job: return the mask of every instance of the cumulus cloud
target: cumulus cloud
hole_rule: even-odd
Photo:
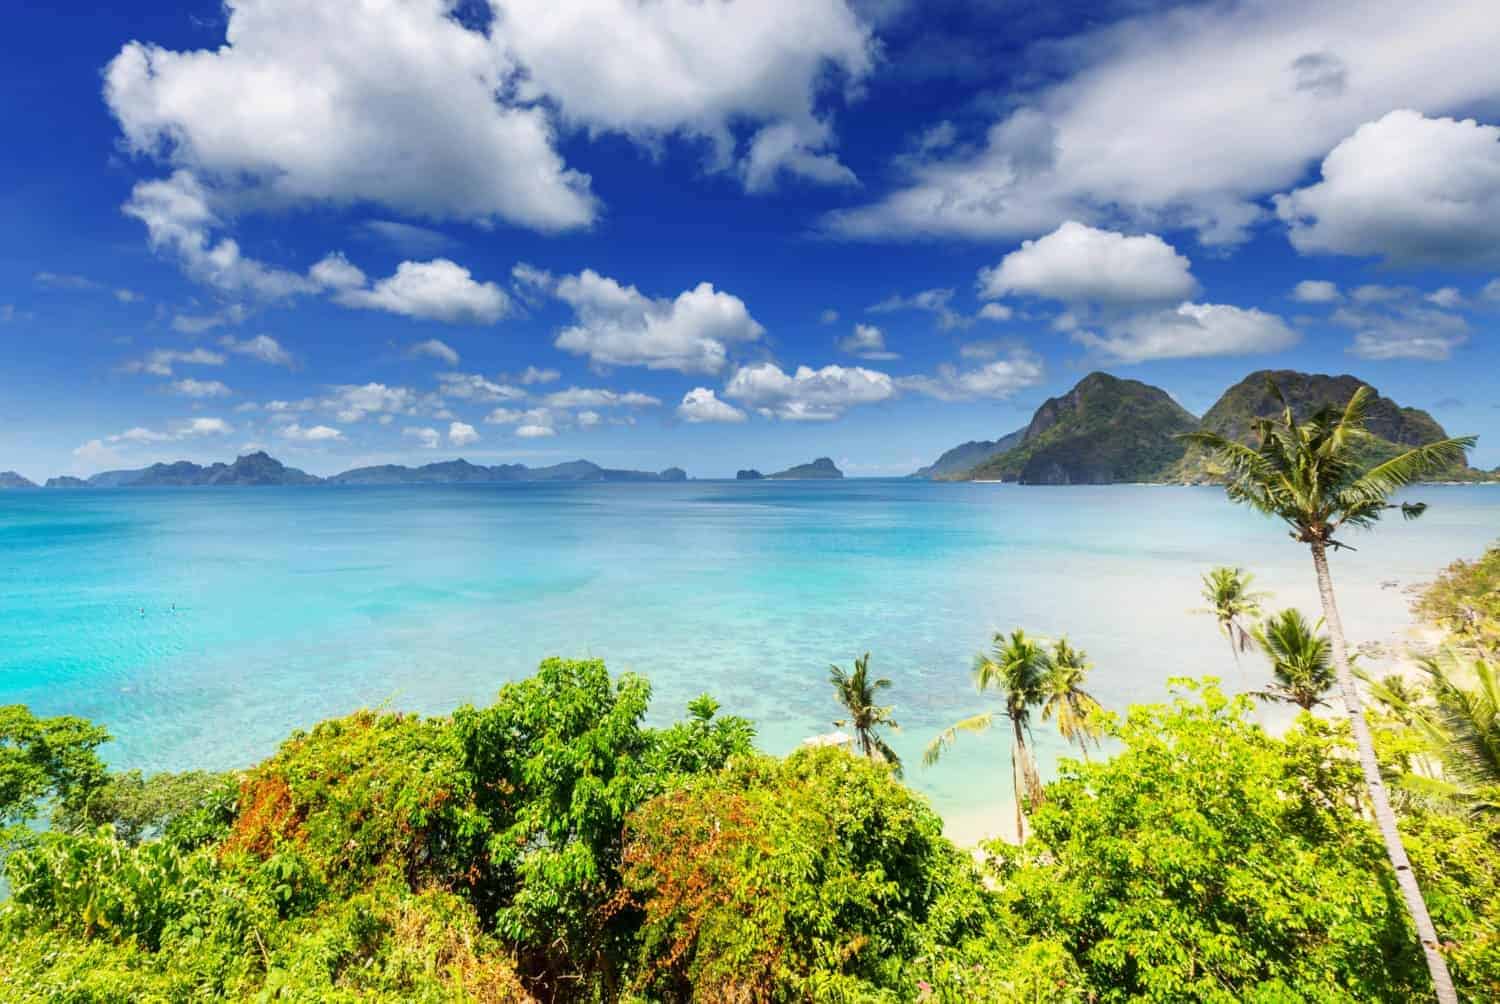
[[[863,324],[855,324],[851,334],[838,340],[837,347],[844,352],[870,361],[898,359],[899,355],[887,349],[883,332],[878,326]]]
[[[1280,317],[1259,310],[1223,305],[1185,302],[1174,309],[1142,313],[1113,324],[1102,334],[1080,330],[1072,335],[1074,340],[1111,360],[1123,363],[1139,363],[1151,360],[1260,354],[1283,350],[1296,344],[1300,337]]]
[[[377,382],[371,382],[363,385],[340,385],[332,387],[329,396],[321,402],[321,406],[334,412],[339,422],[350,423],[359,422],[370,415],[411,413],[417,401],[417,395],[408,388],[388,386]]]
[[[436,428],[428,427],[407,427],[401,431],[404,437],[416,440],[421,447],[427,449],[435,449],[440,445],[442,437],[440,432]]]
[[[171,423],[165,431],[138,426],[100,440],[92,440],[73,452],[82,459],[101,459],[109,451],[107,445],[138,445],[155,444],[205,436],[218,436],[233,433],[233,427],[220,417],[198,417]]]
[[[456,323],[492,324],[511,312],[511,299],[497,284],[474,280],[469,270],[448,259],[435,259],[427,262],[402,262],[394,275],[380,280],[367,289],[354,286],[339,288],[333,298],[345,306],[386,311],[411,318]],[[341,281],[353,280],[352,274],[345,274]]]
[[[577,323],[562,330],[555,339],[557,349],[588,357],[596,366],[642,366],[651,369],[713,374],[724,370],[731,345],[759,340],[765,329],[752,317],[743,301],[704,282],[670,300],[648,298],[637,289],[590,270],[557,278],[525,265],[515,270],[516,279],[531,288],[549,293],[572,307]]]
[[[451,445],[459,447],[466,446],[478,442],[480,436],[472,425],[458,421],[452,421],[448,429],[448,440]]]
[[[552,427],[543,425],[531,424],[519,425],[514,434],[521,438],[537,438],[554,436],[556,433]]]
[[[1028,296],[1068,303],[1111,307],[1181,301],[1197,291],[1189,260],[1155,234],[1132,236],[1068,220],[1047,236],[1023,242],[1019,249],[1006,255],[996,267],[980,270],[979,289],[984,298],[997,299],[1010,295]]]
[[[1406,359],[1428,361],[1443,361],[1449,359],[1454,351],[1469,339],[1470,326],[1463,317],[1424,305],[1412,293],[1400,297],[1341,308],[1332,315],[1331,321],[1353,331],[1353,340],[1348,350],[1354,356],[1369,360]]]
[[[497,35],[526,72],[520,83],[521,97],[557,101],[565,120],[594,132],[617,131],[653,147],[669,134],[701,138],[710,146],[709,168],[723,171],[735,167],[748,191],[765,191],[786,174],[825,184],[849,184],[854,176],[833,154],[830,124],[819,109],[841,81],[846,95],[873,68],[877,47],[870,30],[846,0],[765,0],[755,3],[702,3],[695,0],[661,0],[651,3],[620,3],[613,0],[577,0],[563,5],[542,0],[495,0],[500,19]],[[736,128],[746,124],[756,129],[743,156],[738,156]]]
[[[617,392],[600,388],[587,388],[574,387],[548,394],[543,400],[546,405],[557,408],[604,407],[642,407],[659,406],[662,402],[658,398],[639,392]]]
[[[527,386],[554,382],[562,376],[558,370],[550,368],[539,368],[535,366],[528,366],[517,378],[520,383]]]
[[[1444,309],[1456,309],[1465,305],[1466,301],[1462,293],[1455,287],[1448,286],[1435,290],[1425,296],[1424,300]]]
[[[1000,303],[991,302],[983,305],[977,315],[980,319],[1001,322],[1010,320],[1013,316],[1014,312],[1012,308]]]
[[[1322,163],[1322,181],[1276,198],[1277,213],[1288,226],[1293,245],[1301,252],[1373,256],[1401,265],[1470,266],[1500,263],[1500,128],[1471,120],[1430,119],[1413,110],[1397,110],[1362,126],[1332,149]]]
[[[189,350],[158,349],[150,351],[143,359],[127,362],[122,368],[125,372],[144,373],[160,376],[174,376],[174,367],[181,365],[221,366],[226,362],[226,356],[200,347]]]
[[[459,353],[446,343],[437,339],[429,339],[413,345],[407,353],[414,357],[425,357],[438,360],[450,366],[457,366],[460,361]]]
[[[502,220],[548,232],[587,225],[596,211],[586,176],[568,170],[554,148],[552,129],[541,106],[506,102],[512,65],[493,38],[460,23],[445,0],[379,0],[364,4],[354,18],[342,4],[284,0],[229,0],[226,43],[213,50],[173,51],[150,43],[128,42],[105,69],[104,95],[130,150],[214,180],[229,200],[241,205],[369,202],[414,216],[485,223]]]
[[[1412,107],[1432,116],[1490,101],[1500,89],[1500,21],[1486,0],[1437,0],[1425,5],[1402,0],[1363,0],[1357,3],[1304,3],[1293,0],[1252,0],[1240,3],[1178,4],[1109,25],[1046,48],[1046,84],[1014,95],[978,146],[947,146],[909,159],[907,183],[877,202],[829,216],[826,226],[843,235],[878,238],[933,235],[988,239],[1042,234],[1068,218],[1097,224],[1122,216],[1146,228],[1191,227],[1207,243],[1239,242],[1264,214],[1260,199],[1298,183],[1307,167],[1360,125],[1397,108]],[[1434,72],[1433,67],[1463,67],[1462,72]]]
[[[280,344],[277,340],[268,335],[262,334],[246,339],[238,339],[227,335],[220,338],[218,344],[226,350],[234,354],[246,356],[268,365],[284,366],[289,368],[294,365],[293,357]]]
[[[1343,296],[1334,282],[1323,280],[1304,280],[1296,284],[1292,292],[1292,299],[1301,303],[1318,304],[1339,302]]]
[[[747,417],[746,413],[725,401],[719,399],[713,389],[704,387],[696,387],[686,393],[676,410],[677,416],[684,421],[691,423],[743,423]]]
[[[467,401],[489,402],[524,399],[527,395],[525,391],[516,387],[495,382],[478,374],[451,372],[439,374],[440,395]]]
[[[934,314],[941,330],[948,330],[967,327],[972,324],[972,319],[961,314],[950,305],[956,291],[950,288],[933,288],[908,296],[895,295],[869,307],[869,312],[884,313],[909,310],[922,311]]]
[[[724,388],[725,397],[738,401],[766,416],[798,421],[821,421],[836,419],[851,407],[884,401],[896,396],[896,385],[888,374],[863,368],[831,365],[816,370],[802,365],[789,375],[773,363],[765,362],[743,367],[736,371]]]
[[[327,289],[339,291],[358,290],[366,285],[367,277],[363,270],[351,263],[342,252],[332,252],[316,263],[309,270],[309,278],[318,285]]]
[[[934,375],[902,377],[899,382],[901,389],[917,392],[946,401],[968,400],[984,398],[999,399],[1009,398],[1019,391],[1040,383],[1046,370],[1040,357],[1024,349],[1014,349],[1006,358],[994,360],[974,369],[962,369],[951,364],[941,364]]]
[[[191,378],[187,378],[171,382],[170,387],[173,392],[180,395],[200,399],[229,396],[232,392],[229,387],[220,381],[215,380],[203,381]]]
[[[312,443],[337,441],[343,439],[343,434],[341,430],[325,425],[316,425],[305,427],[296,423],[281,426],[277,434],[282,438],[290,441]]]

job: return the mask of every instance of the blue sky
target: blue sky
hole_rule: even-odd
[[[9,142],[0,164],[0,465],[35,478],[182,458],[210,462],[256,447],[319,474],[373,462],[592,460],[716,477],[831,455],[851,474],[905,474],[961,440],[996,437],[1025,423],[1035,406],[1095,368],[1161,385],[1196,413],[1252,368],[1354,372],[1400,402],[1427,408],[1453,433],[1479,433],[1478,465],[1500,465],[1500,60],[1500,23],[1489,0],[1053,4],[811,0],[464,0],[234,0],[227,4],[24,5],[8,17],[0,96]]]

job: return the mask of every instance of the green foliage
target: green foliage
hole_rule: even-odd
[[[827,1001],[911,999],[916,983],[911,961],[921,955],[926,929],[938,924],[947,943],[981,931],[990,909],[970,863],[942,837],[939,818],[878,765],[835,749],[803,750],[780,762],[768,758],[742,759],[728,770],[646,803],[630,817],[623,871],[629,903],[644,913],[636,989],[655,999],[706,1001]]]
[[[1252,723],[1247,698],[1228,699],[1210,684],[1168,706],[1138,707],[1110,730],[1124,751],[1104,764],[1066,763],[1032,820],[1033,835],[1021,850],[995,863],[1002,895],[1028,935],[1060,942],[1081,967],[1098,1000],[1214,1001],[1257,1000],[1407,1000],[1420,993],[1426,981],[1377,837],[1359,815],[1359,773],[1336,729],[1305,716],[1285,741],[1272,738]]]
[[[830,678],[837,700],[849,713],[849,718],[833,721],[834,726],[853,728],[855,745],[864,756],[890,765],[897,777],[902,776],[902,765],[898,756],[878,731],[882,726],[896,731],[899,727],[891,715],[893,707],[876,705],[876,692],[891,687],[891,680],[883,678],[871,680],[869,676],[869,652],[856,659],[853,672],[848,672],[836,665],[831,667]]]
[[[1268,689],[1256,694],[1263,699],[1293,704],[1307,711],[1325,704],[1324,696],[1336,683],[1329,639],[1321,633],[1322,621],[1310,626],[1299,610],[1288,608],[1271,617],[1252,631],[1256,642],[1270,661],[1274,682]]]
[[[0,831],[26,823],[41,814],[43,802],[53,801],[65,808],[77,805],[105,780],[106,770],[95,750],[110,739],[108,732],[84,719],[71,716],[37,718],[23,705],[0,706]]]
[[[143,838],[160,836],[173,828],[179,840],[184,839],[190,823],[205,811],[222,815],[233,804],[238,780],[231,774],[194,771],[143,776],[138,770],[110,774],[83,797],[61,806],[53,817],[53,827],[67,831],[95,830],[102,825],[111,826],[116,836],[131,844],[139,843]]]
[[[1202,577],[1203,585],[1202,595],[1208,606],[1199,612],[1212,614],[1229,643],[1237,663],[1240,653],[1250,651],[1255,643],[1251,626],[1261,615],[1261,602],[1267,594],[1252,591],[1253,576],[1242,568],[1220,566],[1212,569]]]

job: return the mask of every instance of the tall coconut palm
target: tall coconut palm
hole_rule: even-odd
[[[1050,669],[1044,682],[1043,721],[1056,718],[1059,731],[1066,742],[1078,744],[1085,760],[1088,761],[1088,746],[1091,741],[1098,746],[1099,730],[1088,716],[1101,706],[1091,694],[1082,689],[1092,665],[1083,651],[1072,647],[1066,638],[1060,638],[1053,644]]]
[[[1364,424],[1372,392],[1366,385],[1358,388],[1342,410],[1326,406],[1300,422],[1273,379],[1268,381],[1270,394],[1282,406],[1280,415],[1253,421],[1254,447],[1204,430],[1183,437],[1212,451],[1227,470],[1229,499],[1286,522],[1292,538],[1310,549],[1331,644],[1335,670],[1377,824],[1423,950],[1439,1002],[1456,1002],[1456,997],[1428,910],[1404,849],[1378,765],[1352,672],[1327,560],[1327,550],[1346,546],[1334,536],[1346,527],[1371,528],[1391,508],[1390,495],[1418,478],[1462,461],[1474,437],[1453,438],[1417,447],[1366,470],[1359,461],[1359,447],[1370,441]],[[1419,517],[1426,507],[1419,503],[1402,503],[1399,507],[1406,519]]]
[[[1201,611],[1214,615],[1222,632],[1228,641],[1237,666],[1241,652],[1249,651],[1254,645],[1253,633],[1247,625],[1261,616],[1260,602],[1267,594],[1251,591],[1253,576],[1242,568],[1221,566],[1212,569],[1202,577],[1203,583],[1202,595],[1209,605]]]
[[[994,636],[991,651],[975,657],[974,682],[981,693],[992,690],[1000,694],[1004,703],[1001,713],[1012,724],[1013,736],[1011,757],[1018,837],[1023,834],[1024,821],[1022,805],[1023,796],[1033,811],[1042,802],[1042,787],[1033,754],[1028,744],[1032,708],[1043,704],[1046,697],[1046,682],[1051,670],[1050,654],[1043,644],[1017,628],[1008,637],[998,631]],[[934,764],[955,741],[959,732],[980,733],[993,725],[995,713],[987,712],[963,720],[940,733],[924,751],[924,765]]]
[[[891,687],[891,680],[882,678],[871,681],[868,670],[870,654],[866,653],[863,657],[856,658],[853,672],[849,673],[837,665],[831,667],[830,679],[838,700],[849,711],[849,718],[834,721],[834,726],[853,728],[856,745],[862,754],[871,759],[889,764],[898,778],[902,775],[902,765],[898,756],[876,729],[884,727],[894,730],[899,728],[891,716],[893,706],[879,706],[875,703],[877,691]]]
[[[1254,629],[1255,640],[1271,662],[1274,682],[1270,688],[1255,695],[1264,699],[1294,704],[1308,711],[1327,702],[1322,698],[1336,683],[1331,657],[1331,647],[1327,637],[1319,633],[1323,622],[1310,626],[1298,609],[1286,609]]]
[[[1450,650],[1437,657],[1428,657],[1421,662],[1430,679],[1436,712],[1418,721],[1433,743],[1443,766],[1444,779],[1452,784],[1455,797],[1477,814],[1500,814],[1500,675],[1496,666],[1483,659],[1467,659]]]

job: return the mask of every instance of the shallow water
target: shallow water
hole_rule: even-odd
[[[597,656],[652,680],[654,720],[667,721],[703,690],[757,723],[762,747],[782,753],[838,718],[826,670],[870,650],[903,729],[892,741],[909,764],[908,782],[928,794],[962,837],[999,827],[1011,796],[1005,736],[965,737],[938,768],[918,767],[920,749],[946,723],[989,706],[970,686],[970,662],[996,629],[1066,634],[1094,659],[1091,691],[1110,708],[1164,697],[1169,676],[1217,674],[1234,690],[1262,686],[1266,669],[1256,656],[1237,668],[1211,617],[1196,615],[1200,573],[1213,564],[1244,564],[1282,605],[1318,611],[1309,556],[1273,522],[1228,505],[1219,489],[1146,487],[1056,488],[857,480],[831,483],[539,484],[393,488],[186,489],[0,493],[0,703],[26,702],[41,714],[79,713],[107,725],[117,738],[106,752],[115,765],[151,769],[242,766],[268,754],[290,730],[368,704],[431,712],[488,700],[504,681],[527,675],[545,655]],[[1431,486],[1416,495],[1432,504],[1426,518],[1350,537],[1360,549],[1334,558],[1334,573],[1351,642],[1388,639],[1408,626],[1406,587],[1500,536],[1500,487]],[[1048,724],[1036,724],[1044,771],[1063,748]]]

